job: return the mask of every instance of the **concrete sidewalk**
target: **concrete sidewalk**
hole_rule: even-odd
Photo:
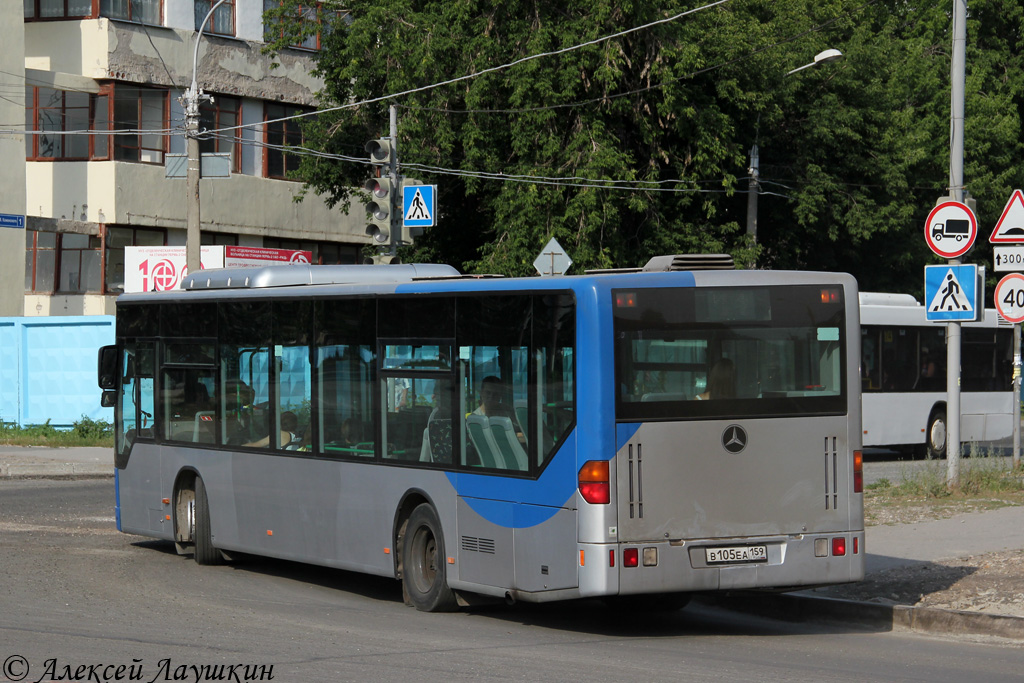
[[[58,448],[36,447],[25,447],[0,445],[0,478],[36,477],[40,478],[53,477],[114,477],[114,453],[112,448],[92,447]]]
[[[1024,549],[1024,507],[1008,507],[990,511],[961,514],[948,518],[906,524],[871,526],[866,532],[866,573],[869,578],[891,569],[999,551]],[[1024,640],[1024,618],[921,607],[879,604],[835,599],[804,591],[793,594],[742,593],[742,598],[715,596],[704,599],[730,609],[762,614],[775,618],[824,620],[882,628],[904,627],[909,629],[944,633],[992,635]],[[113,448],[59,448],[0,446],[0,478],[114,477]],[[865,478],[869,478],[876,463],[865,463]]]

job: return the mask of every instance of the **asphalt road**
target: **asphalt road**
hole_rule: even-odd
[[[252,559],[222,567],[203,567],[175,554],[172,545],[120,534],[113,529],[111,481],[0,480],[0,676],[0,680],[114,680],[120,665],[121,680],[219,680],[230,680],[228,665],[238,680],[311,681],[401,681],[502,680],[545,681],[929,681],[1003,681],[1019,679],[1024,662],[1024,648],[935,638],[907,634],[777,622],[698,605],[666,616],[614,616],[597,603],[503,606],[452,614],[423,614],[403,605],[397,582],[293,563]]]

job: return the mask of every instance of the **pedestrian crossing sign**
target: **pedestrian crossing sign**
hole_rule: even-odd
[[[431,227],[435,225],[436,206],[435,201],[436,185],[406,185],[403,189],[403,227]]]
[[[979,273],[977,265],[937,265],[925,266],[925,291],[926,319],[930,321],[949,322],[975,321],[979,318],[979,302],[983,297],[979,291]]]

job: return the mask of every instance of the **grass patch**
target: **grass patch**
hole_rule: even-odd
[[[114,440],[112,425],[102,420],[94,420],[84,415],[69,429],[60,429],[51,425],[48,420],[46,424],[21,427],[15,424],[0,421],[0,444],[24,446],[65,447],[102,447],[113,448]]]
[[[907,523],[948,517],[959,513],[994,509],[1007,506],[1024,505],[1024,466],[1013,469],[1011,459],[1003,457],[972,457],[960,461],[960,481],[958,487],[948,487],[946,483],[947,465],[946,461],[934,461],[903,475],[899,482],[882,479],[865,487],[865,519],[870,524]]]

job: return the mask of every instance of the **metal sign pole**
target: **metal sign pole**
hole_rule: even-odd
[[[1020,397],[1021,385],[1021,324],[1014,324],[1013,329],[1013,394],[1014,398],[1013,423],[1013,449],[1012,458],[1014,470],[1020,466],[1021,413],[1021,401]]]

